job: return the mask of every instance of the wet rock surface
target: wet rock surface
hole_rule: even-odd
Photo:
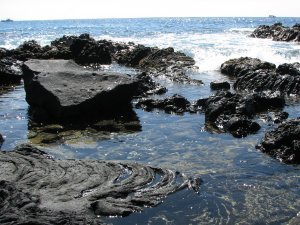
[[[242,95],[236,94],[226,91],[222,91],[215,93],[217,94],[206,99],[201,99],[196,102],[195,106],[202,109],[205,113],[206,126],[208,130],[219,132],[227,132],[231,133],[234,137],[243,137],[256,132],[260,129],[260,125],[257,122],[253,121],[255,115],[262,112],[266,111],[270,109],[280,109],[284,107],[285,102],[284,98],[279,95],[261,94],[250,94],[244,97]]]
[[[211,82],[210,85],[211,90],[228,90],[230,89],[230,85],[229,82]]]
[[[136,45],[132,43],[116,49],[113,57],[114,57],[118,63],[129,66],[135,67],[156,77],[161,76],[171,80],[172,81],[181,83],[198,84],[202,84],[202,81],[193,79],[188,76],[187,73],[188,70],[193,68],[195,63],[194,59],[188,56],[183,53],[174,51],[174,49],[170,47],[170,48],[161,49],[154,47],[150,48],[142,45]]]
[[[0,136],[0,150],[4,141],[4,139],[1,133]]]
[[[250,37],[259,38],[269,38],[275,41],[287,41],[287,42],[291,41],[300,42],[300,24],[295,24],[294,26],[290,27],[286,27],[281,24],[283,23],[276,23],[270,26],[266,25],[262,25],[256,28],[250,36]]]
[[[1,49],[0,57],[11,57],[23,61],[31,59],[71,59],[80,65],[101,64],[110,64],[114,61],[122,65],[128,66],[140,69],[142,72],[146,72],[156,77],[161,76],[171,80],[175,82],[195,84],[202,84],[202,81],[193,79],[187,75],[187,71],[194,68],[195,60],[181,52],[177,52],[172,48],[160,49],[156,47],[148,47],[130,42],[126,43],[119,43],[106,40],[96,40],[88,34],[82,34],[78,36],[64,36],[53,41],[48,45],[42,47],[34,40],[26,41],[17,48],[12,50]]]
[[[158,109],[163,110],[167,113],[172,113],[181,114],[187,111],[188,111],[189,108],[191,104],[190,103],[187,99],[182,96],[176,94],[172,96],[165,99],[152,99],[146,98],[138,100],[137,104],[136,105],[137,108],[141,108],[147,111],[151,111],[155,109]]]
[[[196,183],[178,172],[132,163],[123,163],[88,160],[55,160],[46,153],[36,148],[26,145],[18,146],[14,151],[6,152],[0,152],[0,166],[1,170],[0,177],[0,224],[100,224],[101,222],[97,216],[125,216],[133,212],[139,212],[145,209],[145,207],[153,207],[160,203],[168,195]]]
[[[137,87],[137,80],[122,74],[101,72],[98,73],[84,69],[72,61],[64,60],[30,60],[25,62],[23,67],[24,75],[24,83],[26,94],[26,100],[32,107],[41,108],[52,117],[58,118],[71,117],[88,114],[107,113],[111,111],[116,111],[129,106]]]
[[[237,79],[233,86],[234,86],[234,89],[244,91],[255,91],[259,92],[268,90],[274,92],[278,91],[284,94],[300,94],[300,64],[298,63],[287,64],[287,63],[280,65],[276,68],[273,64],[266,62],[253,58],[239,58],[233,59],[227,61],[221,65],[221,72],[225,74],[237,77]]]
[[[231,59],[221,64],[221,73],[231,76],[235,77],[239,77],[247,73],[262,69],[267,70],[274,70],[276,67],[276,65],[268,62],[266,62],[256,58],[246,57],[241,57],[239,58]]]
[[[124,111],[120,111],[107,115],[88,118],[75,120],[71,120],[66,119],[58,121],[55,119],[51,119],[46,122],[37,122],[39,118],[34,118],[29,121],[28,128],[28,139],[29,143],[36,145],[67,144],[76,145],[77,143],[81,143],[111,139],[112,134],[123,135],[142,131],[142,127],[139,119],[133,109],[128,109]],[[31,113],[36,113],[31,110],[29,112],[30,118],[36,116]]]
[[[275,129],[266,133],[265,136],[261,142],[261,144],[257,145],[257,148],[263,152],[285,163],[300,164],[300,118],[294,119],[288,120],[282,123]]]
[[[22,69],[23,62],[20,61],[12,58],[6,57],[7,58],[0,59],[0,85],[19,84],[22,78],[23,78],[23,74]]]

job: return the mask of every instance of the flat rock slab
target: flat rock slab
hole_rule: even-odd
[[[111,111],[119,110],[124,106],[128,106],[130,103],[137,87],[137,80],[133,79],[126,75],[116,73],[98,72],[94,72],[86,69],[69,60],[30,60],[25,62],[23,67],[26,96],[26,100],[31,106],[40,108],[46,111],[51,117],[60,118],[90,114],[107,113]]]
[[[195,180],[191,180],[179,172],[132,163],[126,163],[110,162],[94,160],[55,160],[46,153],[36,148],[27,145],[23,145],[10,152],[0,152],[0,224],[77,224],[76,220],[83,222],[78,224],[94,224],[90,221],[96,220],[100,216],[124,216],[134,212],[141,212],[146,207],[152,207],[160,204],[167,195],[180,190],[189,186],[196,187],[195,184],[200,184]],[[62,223],[62,219],[69,220],[69,223]]]

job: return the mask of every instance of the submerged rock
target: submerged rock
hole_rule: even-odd
[[[264,62],[258,59],[245,57],[244,58],[232,59],[227,61],[221,65],[221,72],[227,75],[238,77],[233,86],[235,90],[246,91],[255,91],[259,92],[264,91],[270,91],[274,92],[278,91],[284,94],[300,94],[300,63],[287,64],[287,63],[280,65],[276,68],[275,65],[268,62]]]
[[[20,61],[12,58],[7,57],[0,60],[0,85],[16,84],[20,82],[23,77],[22,67],[23,63],[23,62]]]
[[[276,24],[270,26],[266,25],[261,25],[254,30],[250,37],[259,38],[269,38],[275,41],[287,41],[287,42],[291,41],[300,42],[300,24],[295,24],[294,26],[290,27],[286,27],[281,24],[283,23],[274,23]]]
[[[102,140],[107,140],[112,138],[112,133],[120,135],[125,134],[138,132],[142,130],[141,124],[137,115],[132,109],[128,109],[125,111],[120,111],[112,113],[108,115],[87,118],[83,121],[82,119],[74,120],[70,120],[66,118],[60,121],[48,119],[46,123],[38,118],[32,118],[37,115],[32,115],[32,110],[30,107],[29,114],[30,119],[28,126],[29,133],[28,134],[29,143],[36,145],[46,145],[56,143],[61,143],[74,145],[87,142],[92,142]]]
[[[0,166],[1,170],[0,177],[0,224],[7,224],[91,224],[100,224],[100,216],[125,216],[134,212],[142,212],[145,208],[155,206],[161,203],[167,195],[188,187],[193,181],[179,172],[132,163],[126,163],[109,162],[93,160],[55,160],[45,152],[27,145],[23,145],[10,152],[0,152]]]
[[[195,105],[196,106],[203,109],[205,113],[205,119],[207,128],[212,131],[223,132],[227,132],[231,133],[234,137],[244,137],[250,134],[257,132],[260,128],[260,126],[257,122],[253,121],[254,116],[262,112],[266,111],[270,109],[279,109],[283,108],[285,103],[284,98],[279,95],[272,95],[263,93],[259,94],[250,94],[245,97],[241,95],[232,93],[227,91],[216,92],[216,95],[210,97],[206,99],[201,99],[196,102]]]
[[[23,67],[24,77],[24,83],[26,94],[26,100],[32,107],[41,108],[51,117],[60,118],[72,117],[79,116],[83,119],[88,115],[94,115],[107,113],[119,110],[128,107],[130,108],[130,103],[137,89],[137,80],[121,74],[101,72],[92,72],[81,67],[72,61],[62,60],[30,60],[25,62]]]
[[[136,105],[137,108],[142,108],[147,111],[151,111],[154,109],[159,109],[163,110],[167,113],[174,113],[181,114],[187,111],[189,111],[188,110],[190,106],[190,102],[182,96],[176,94],[166,99],[147,99],[147,98],[139,100]]]
[[[264,152],[281,161],[287,163],[300,164],[300,118],[297,119],[292,119],[282,123],[274,130],[267,132],[261,143],[262,144],[257,145],[257,148]]]

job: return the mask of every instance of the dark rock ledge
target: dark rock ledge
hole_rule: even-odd
[[[300,42],[300,24],[295,24],[294,26],[290,27],[286,27],[281,24],[283,23],[274,23],[276,24],[270,26],[266,25],[261,25],[253,31],[253,32],[250,36],[250,37],[261,38],[269,38],[275,41],[287,41],[287,42],[291,41]]]
[[[296,118],[298,119],[293,119],[286,121],[282,123],[275,129],[266,133],[265,136],[260,144],[255,147],[265,153],[285,163],[300,164],[300,118]]]
[[[288,117],[288,114],[284,112],[280,112],[285,105],[285,98],[278,93],[270,93],[266,92],[258,93],[253,93],[245,95],[235,94],[228,91],[220,91],[206,99],[200,99],[192,103],[191,103],[181,95],[174,95],[164,99],[157,99],[145,98],[138,100],[135,107],[141,108],[147,111],[151,111],[155,109],[163,110],[167,113],[173,113],[181,115],[186,112],[192,113],[203,112],[205,113],[206,128],[210,131],[215,132],[226,132],[230,133],[235,137],[244,137],[250,134],[256,133],[260,129],[260,125],[254,121],[256,116],[259,118],[261,113],[271,112],[274,111],[274,115],[267,118],[274,123],[278,123],[284,120]]]
[[[202,84],[201,81],[192,79],[186,74],[189,69],[193,69],[195,63],[194,59],[180,52],[176,52],[173,48],[160,49],[156,47],[147,47],[143,45],[137,45],[131,42],[127,43],[120,43],[104,40],[97,41],[88,34],[83,34],[79,36],[64,36],[51,42],[51,44],[46,46],[40,46],[35,40],[26,41],[17,48],[12,50],[0,49],[0,59],[9,60],[11,64],[18,60],[23,62],[30,59],[58,59],[73,60],[78,64],[90,67],[97,68],[104,64],[110,64],[113,62],[123,65],[137,68],[142,72],[146,72],[152,76],[161,76],[176,82]],[[0,71],[2,70],[2,66],[0,62]],[[9,70],[5,65],[5,70]]]
[[[125,216],[133,212],[139,212],[148,207],[152,207],[160,204],[165,197],[170,194],[188,187],[197,190],[199,183],[199,179],[195,180],[191,180],[179,172],[132,163],[126,163],[108,162],[92,160],[55,160],[48,154],[36,148],[26,145],[22,145],[13,151],[7,152],[0,151],[0,224],[100,224],[101,222],[97,216]]]
[[[221,73],[231,76],[236,77],[237,79],[233,86],[235,90],[244,91],[254,91],[258,92],[265,91],[270,91],[274,92],[278,91],[284,94],[289,95],[293,94],[300,95],[300,63],[296,62],[291,64],[285,63],[280,65],[276,68],[274,64],[267,62],[265,62],[255,58],[245,57],[240,57],[242,58],[231,59],[225,62],[221,66]]]
[[[207,129],[214,132],[226,132],[230,133],[235,137],[244,137],[250,134],[256,133],[260,129],[260,125],[254,121],[255,116],[259,116],[260,113],[265,112],[269,110],[275,110],[282,109],[285,104],[284,98],[279,95],[266,93],[255,93],[244,96],[226,91],[221,91],[210,97],[206,99],[201,99],[196,102],[195,106],[203,109],[205,113],[205,117],[206,125]],[[275,119],[279,119],[278,115]]]

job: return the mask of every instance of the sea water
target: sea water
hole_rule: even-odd
[[[266,131],[273,129],[277,125],[270,123],[264,123],[263,119],[256,120],[263,126],[259,132],[241,139],[237,139],[228,134],[214,134],[206,131],[204,124],[205,119],[203,114],[168,115],[161,111],[145,112],[140,109],[135,109],[143,130],[139,132],[125,134],[111,133],[107,139],[99,139],[88,135],[79,139],[63,143],[39,146],[61,160],[66,158],[112,160],[136,162],[176,170],[193,177],[201,177],[203,182],[198,193],[185,190],[169,196],[160,206],[147,209],[141,213],[134,213],[124,218],[107,218],[107,222],[115,224],[286,224],[300,216],[300,167],[296,165],[286,165],[256,150],[255,146],[263,137]],[[0,23],[0,47],[11,49],[16,47],[25,41],[34,39],[41,45],[49,44],[53,40],[64,35],[77,35],[88,33],[97,40],[102,39],[123,42],[131,41],[148,46],[172,47],[177,51],[182,51],[196,60],[197,69],[188,72],[193,78],[202,80],[204,84],[199,86],[173,83],[164,79],[157,80],[169,89],[162,98],[176,93],[182,95],[191,101],[213,95],[208,85],[213,80],[235,82],[220,73],[220,65],[228,59],[249,56],[277,64],[300,62],[300,45],[296,43],[277,42],[267,39],[250,38],[249,34],[259,25],[271,25],[278,21],[289,27],[300,22],[300,18],[148,18],[144,19],[114,19],[35,21],[16,21],[12,23]],[[20,143],[29,143],[28,105],[25,100],[25,94],[22,84],[3,92],[0,96],[0,131],[5,138],[2,149],[11,149]],[[289,102],[284,110],[288,112],[291,118],[300,117],[300,102],[295,98]],[[135,74],[135,70],[113,64],[103,69]]]

